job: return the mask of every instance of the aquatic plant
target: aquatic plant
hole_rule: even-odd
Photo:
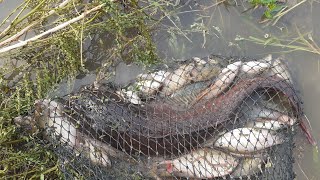
[[[275,14],[281,10],[281,9],[285,7],[284,6],[279,4],[278,1],[279,0],[249,0],[249,1],[254,7],[261,6],[266,7],[266,10],[264,12],[264,17],[269,19],[273,18]]]
[[[291,36],[287,35],[283,37],[278,37],[274,35],[266,34],[262,37],[253,37],[255,36],[244,37],[238,36],[235,41],[246,41],[265,46],[270,46],[277,47],[281,48],[279,52],[277,53],[288,53],[296,51],[304,51],[320,55],[320,48],[316,42],[314,40],[312,36],[312,32],[308,32],[302,33],[296,26],[296,36],[291,35]]]

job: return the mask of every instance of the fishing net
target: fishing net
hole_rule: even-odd
[[[39,100],[35,102],[35,110],[27,117],[19,117],[15,119],[17,124],[28,127],[29,130],[38,131],[43,135],[43,140],[51,144],[51,148],[58,156],[60,160],[60,168],[64,173],[66,179],[80,178],[89,179],[294,179],[292,151],[294,147],[293,138],[303,114],[300,101],[293,86],[290,76],[286,67],[280,60],[269,57],[262,59],[234,58],[212,55],[202,58],[195,57],[185,61],[173,64],[168,67],[157,68],[147,73],[138,75],[134,80],[125,86],[117,86],[112,83],[96,83],[82,88],[79,92],[58,98]]]

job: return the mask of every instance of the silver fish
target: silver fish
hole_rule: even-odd
[[[153,80],[157,82],[162,83],[170,73],[170,72],[165,71],[161,70],[159,71],[158,71],[151,73],[139,74],[137,77],[138,80],[141,81],[149,80]]]
[[[270,65],[271,63],[271,67],[268,73],[269,76],[274,76],[274,75],[279,77],[285,80],[290,83],[294,82],[292,80],[292,79],[291,75],[288,69],[281,60],[283,60],[280,58],[276,58],[278,59],[272,59],[274,60],[267,61]]]
[[[269,54],[258,61],[262,62],[270,62],[273,58],[272,54]]]
[[[238,73],[239,69],[241,66],[242,62],[240,61],[238,61],[227,66],[226,68],[222,69],[221,73],[218,75],[214,83],[209,87],[198,95],[194,102],[191,104],[194,104],[201,100],[202,99],[210,99],[214,97],[216,97],[226,89],[231,84]]]
[[[235,153],[244,154],[253,153],[284,142],[286,138],[282,135],[273,131],[264,129],[246,128],[237,128],[239,129],[234,129],[226,133],[218,138],[214,144],[214,146],[222,148],[230,151]]]
[[[233,178],[239,178],[244,176],[247,177],[249,176],[259,174],[257,173],[262,172],[262,167],[261,167],[266,158],[262,155],[259,156],[261,157],[256,157],[250,158],[248,157],[241,160],[239,164],[236,168],[231,174],[230,176]]]
[[[131,103],[136,104],[140,102],[138,95],[139,94],[140,96],[147,97],[153,95],[154,95],[158,92],[160,87],[162,86],[163,82],[165,79],[170,73],[166,71],[158,71],[151,73],[139,74],[136,78],[136,82],[129,86],[126,91],[120,92],[122,96],[127,98]],[[133,95],[134,96],[133,98],[129,97]]]
[[[289,116],[278,111],[267,108],[262,107],[257,104],[253,105],[255,106],[248,107],[244,107],[241,111],[244,117],[242,118],[246,118],[248,120],[252,120],[257,122],[257,124],[263,123],[270,123],[270,124],[266,126],[270,126],[275,125],[274,128],[277,128],[278,125],[282,127],[287,126],[291,126],[295,124],[297,120],[296,118],[292,118]],[[272,121],[278,121],[276,122],[270,122]]]
[[[209,178],[220,177],[225,176],[231,173],[238,164],[238,159],[231,156],[223,152],[208,148],[203,148],[194,151],[190,153],[173,160],[166,160],[159,163],[156,170],[159,175],[166,177],[171,176],[175,176],[189,178]]]
[[[201,92],[206,88],[209,86],[210,82],[208,81],[205,82],[201,81],[203,82],[198,82],[190,84],[178,90],[168,97],[167,97],[165,101],[178,109],[187,109],[191,107],[192,103],[193,102],[194,102],[196,98],[199,94]]]
[[[140,94],[143,93],[141,94],[145,97],[147,97],[151,95],[155,95],[159,90],[159,88],[163,85],[159,82],[154,80],[143,80],[145,81],[140,81],[135,83],[133,86],[136,86]]]
[[[262,118],[257,118],[253,120],[248,122],[245,126],[246,127],[261,129],[266,129],[276,131],[283,128],[288,126],[288,121],[286,122],[282,122],[277,120]]]
[[[195,67],[194,68],[191,72],[190,76],[190,80],[196,82],[209,80],[215,77],[220,73],[221,69],[221,68],[218,61],[217,60],[208,58],[209,59],[205,60],[198,58],[193,58],[193,59],[195,63]]]
[[[217,76],[219,73],[221,69],[218,60],[208,58],[207,60],[199,59],[201,58],[194,57],[193,62],[181,66],[173,72],[171,73],[166,77],[162,91],[167,96],[171,94],[175,91],[188,84],[191,82],[196,82],[205,81]]]
[[[172,94],[174,92],[187,84],[188,84],[192,81],[190,79],[191,71],[195,68],[193,63],[189,63],[191,64],[186,64],[181,66],[177,69],[171,73],[167,76],[163,83],[162,93],[166,96],[168,96]]]
[[[122,89],[121,91],[116,91],[116,93],[124,99],[124,100],[129,102],[133,104],[138,104],[138,105],[142,104],[141,98],[138,96],[138,92],[136,91],[134,91]]]
[[[74,149],[76,152],[81,153],[87,156],[94,164],[99,165],[106,167],[111,166],[111,162],[108,155],[109,155],[109,152],[116,152],[113,149],[100,141],[93,139],[87,136],[88,135],[81,134],[82,141]],[[106,150],[107,148],[107,152]]]
[[[93,139],[86,135],[80,132],[77,127],[78,125],[71,122],[69,118],[63,113],[63,108],[60,104],[55,101],[45,99],[43,100],[37,100],[35,103],[36,110],[34,115],[34,119],[40,129],[45,129],[44,134],[47,140],[57,139],[63,144],[67,144],[68,147],[73,149],[77,154],[83,154],[89,158],[93,163],[104,166],[110,166],[111,162],[108,156],[108,152],[112,152],[113,155],[116,152],[110,147],[97,140]]]
[[[36,100],[35,103],[36,110],[35,111],[35,117],[37,120],[38,127],[42,129],[46,129],[46,134],[51,135],[55,137],[61,136],[60,141],[63,143],[67,143],[69,146],[74,147],[78,142],[77,138],[78,134],[78,131],[74,124],[69,121],[67,117],[63,114],[63,107],[55,101],[49,100],[50,99],[45,99],[43,100]]]
[[[268,70],[271,66],[271,64],[269,63],[257,61],[250,61],[248,62],[244,62],[241,68],[239,75],[241,77],[243,75],[247,77],[253,77],[259,74],[263,73]]]

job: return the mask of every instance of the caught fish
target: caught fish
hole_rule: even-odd
[[[78,132],[74,124],[69,121],[68,121],[67,117],[63,114],[63,107],[55,101],[47,100],[49,99],[46,99],[42,100],[36,100],[35,103],[35,115],[34,115],[37,120],[38,127],[42,129],[46,129],[47,132],[46,135],[51,134],[54,136],[61,136],[60,141],[63,143],[67,143],[69,146],[74,147],[78,142],[77,135],[78,137]]]
[[[136,86],[139,92],[143,94],[143,96],[147,97],[151,95],[155,95],[159,90],[159,88],[163,85],[159,82],[154,80],[143,80],[145,81],[140,81],[134,84],[134,86]]]
[[[263,107],[259,106],[259,104],[254,104],[253,106],[249,107],[247,106],[242,108],[241,112],[245,119],[250,120],[250,119],[257,123],[255,124],[258,125],[263,125],[264,122],[266,126],[273,126],[273,128],[280,128],[286,126],[290,126],[294,125],[297,121],[297,119],[296,118],[292,118],[289,116],[278,111]]]
[[[234,63],[229,65],[221,71],[221,72],[217,77],[214,83],[209,87],[198,95],[192,104],[194,104],[198,102],[202,99],[209,99],[213,98],[217,96],[221,93],[231,84],[238,73],[240,67],[242,62],[240,61]]]
[[[282,59],[283,58],[278,58],[274,60],[270,60],[269,62],[272,66],[272,67],[268,73],[269,76],[276,76],[282,79],[288,83],[288,84],[292,84],[293,82],[292,77],[286,65],[281,61]],[[301,115],[302,119],[300,121],[299,125],[305,134],[309,142],[314,146],[316,146],[317,143],[316,142],[314,139],[313,135],[311,134],[310,130],[306,125],[308,120],[307,119],[305,114],[303,114]]]
[[[238,72],[239,68],[240,67],[242,66],[242,62],[240,61],[236,61],[238,62],[235,62],[231,64],[229,64],[226,68],[222,69],[221,73],[223,74],[231,71],[234,72]]]
[[[101,141],[129,154],[137,153],[157,156],[168,154],[180,154],[195,148],[209,139],[208,130],[215,128],[220,128],[220,125],[230,121],[230,114],[234,113],[248,96],[254,93],[257,89],[266,88],[288,97],[292,106],[297,110],[299,106],[295,98],[294,92],[290,86],[277,76],[273,77],[259,77],[244,79],[240,80],[226,92],[217,97],[204,102],[197,103],[190,109],[181,111],[174,109],[171,104],[166,103],[164,99],[157,99],[144,104],[145,106],[128,104],[120,97],[115,94],[113,89],[106,86],[93,90],[89,88],[81,91],[73,96],[79,97],[73,99],[67,98],[63,104],[67,104],[72,110],[72,116],[77,116],[77,114],[82,114],[86,120],[82,122],[81,128],[96,137],[101,137]],[[87,108],[88,101],[93,101],[93,107]],[[97,122],[96,128],[91,126]],[[185,148],[181,149],[182,141]],[[119,140],[121,145],[119,147]]]
[[[272,66],[269,63],[257,61],[250,61],[248,62],[244,62],[241,68],[239,76],[244,75],[248,77],[252,77],[262,73],[264,72]]]
[[[244,154],[253,153],[270,147],[276,145],[281,144],[285,141],[285,137],[282,135],[273,131],[264,129],[246,128],[237,128],[239,129],[234,129],[226,133],[217,139],[215,143],[214,142],[214,146],[222,148],[230,151],[236,153]]]
[[[190,73],[190,77],[189,79],[195,82],[204,81],[209,80],[215,77],[220,73],[221,69],[220,65],[218,61],[219,60],[212,59],[208,57],[207,61],[199,58],[193,58],[193,59],[195,62],[195,66]]]
[[[204,149],[199,149],[173,160],[167,160],[160,162],[156,169],[157,173],[164,177],[173,176],[188,178],[209,178],[220,177],[225,176],[231,173],[238,164],[238,159],[234,157],[223,152],[208,148],[202,148]]]
[[[294,109],[298,110],[299,106],[296,99],[294,92],[290,86],[278,77],[254,77],[256,78],[241,79],[227,91],[216,97],[204,102],[200,102],[196,104],[191,108],[187,110],[178,110],[164,100],[166,99],[157,99],[145,104],[144,107],[136,106],[137,116],[130,116],[130,119],[120,120],[127,117],[123,115],[112,124],[117,124],[117,127],[131,127],[122,134],[116,134],[112,137],[107,136],[103,139],[114,146],[112,147],[117,147],[116,142],[113,142],[112,138],[116,139],[120,136],[126,146],[120,148],[130,153],[134,150],[139,150],[143,153],[148,154],[155,154],[159,155],[171,153],[175,154],[179,153],[178,150],[182,141],[189,146],[181,151],[189,150],[206,141],[211,137],[206,136],[206,132],[211,128],[219,128],[221,124],[230,121],[230,114],[234,113],[248,96],[256,92],[257,89],[267,89],[272,90],[287,97]],[[140,142],[148,142],[148,146],[141,146]],[[126,109],[122,108],[120,114],[126,113]],[[107,132],[112,130],[106,128],[102,131]],[[194,138],[199,136],[207,138]],[[133,144],[131,148],[132,141],[137,143]],[[107,134],[113,134],[111,132]],[[132,111],[127,113],[132,113]]]
[[[90,138],[86,135],[81,135],[82,139],[82,142],[74,149],[80,153],[85,154],[94,164],[99,165],[106,167],[111,166],[111,162],[107,153],[111,151],[116,152],[110,147],[97,140]],[[104,150],[107,149],[108,149],[108,151]],[[105,147],[107,148],[102,148]]]
[[[269,76],[273,76],[275,75],[285,80],[290,83],[294,82],[292,80],[292,79],[291,75],[288,69],[284,63],[282,61],[281,63],[281,58],[279,58],[272,60],[268,61],[271,65],[271,67],[268,73]]]
[[[143,74],[139,74],[136,78],[137,79],[135,83],[134,83],[128,87],[127,86],[127,91],[123,90],[123,92],[118,92],[118,94],[123,96],[125,98],[130,102],[134,104],[140,104],[141,102],[140,98],[138,95],[145,97],[151,96],[156,94],[162,86],[163,82],[165,79],[170,73],[166,71],[158,71],[156,72]]]
[[[194,102],[199,93],[208,87],[210,83],[210,81],[204,81],[206,82],[201,81],[203,82],[198,82],[190,84],[178,90],[168,97],[167,97],[165,101],[169,104],[172,104],[172,107],[176,107],[178,109],[187,109],[191,107],[193,100]]]
[[[255,175],[261,172],[262,172],[262,167],[261,167],[264,162],[266,158],[262,155],[260,155],[260,157],[244,158],[240,161],[238,166],[236,168],[231,174],[230,176],[233,178],[248,177],[252,175]]]
[[[124,99],[124,100],[129,102],[133,104],[138,104],[139,106],[142,102],[141,99],[138,95],[136,91],[134,91],[122,89],[121,91],[117,91],[116,93]]]
[[[45,129],[44,134],[46,139],[50,141],[51,139],[57,140],[62,144],[66,144],[70,148],[74,150],[78,153],[84,154],[88,158],[94,163],[99,165],[106,166],[106,167],[111,165],[111,162],[108,156],[108,152],[115,155],[115,152],[112,147],[108,147],[108,146],[95,139],[93,139],[79,131],[77,123],[72,121],[69,117],[64,114],[63,108],[60,104],[55,101],[46,99],[42,100],[37,100],[35,103],[35,108],[36,108],[33,119],[36,123],[39,129]]]
[[[191,71],[195,68],[193,63],[191,63],[189,64],[183,65],[168,75],[164,81],[163,84],[162,92],[165,96],[169,96],[170,95],[177,90],[184,86],[190,82]]]
[[[157,82],[162,83],[170,73],[170,72],[165,71],[161,70],[162,71],[159,71],[151,73],[141,74],[137,76],[137,79],[141,81],[150,80],[156,81]]]
[[[271,119],[263,118],[257,118],[253,120],[248,122],[245,126],[246,127],[261,129],[266,129],[276,131],[285,127],[288,127],[288,124],[280,121]]]
[[[262,62],[269,62],[273,59],[272,54],[269,54],[258,61]]]

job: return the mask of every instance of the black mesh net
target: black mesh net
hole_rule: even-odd
[[[244,58],[230,58],[212,55],[204,58],[194,58],[178,63],[167,68],[159,69],[136,77],[134,81],[124,87],[118,87],[111,83],[105,84],[96,84],[84,87],[77,93],[54,99],[38,100],[35,104],[35,110],[30,116],[14,119],[19,124],[28,127],[34,131],[42,131],[43,139],[51,143],[53,151],[60,157],[60,166],[67,180],[77,176],[87,179],[278,179],[294,179],[292,165],[294,161],[292,153],[294,146],[293,139],[296,128],[303,116],[300,100],[297,95],[286,67],[280,60],[269,57],[257,60]]]

